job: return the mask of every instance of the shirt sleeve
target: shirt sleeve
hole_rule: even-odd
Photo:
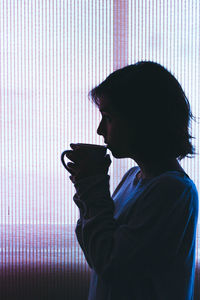
[[[75,230],[76,236],[80,246],[90,267],[94,269],[94,265],[91,258],[90,254],[88,252],[88,242],[93,242],[93,238],[87,236],[87,223],[90,226],[97,221],[97,227],[93,228],[93,229],[94,239],[100,228],[98,224],[100,220],[105,218],[113,221],[106,225],[106,227],[109,232],[109,226],[112,232],[116,226],[116,222],[113,217],[115,205],[113,200],[110,195],[109,182],[111,176],[102,174],[98,175],[89,177],[76,181],[75,186],[76,192],[73,198],[74,201],[79,208],[80,213],[80,217],[77,222]]]
[[[130,208],[127,212],[124,224],[118,226],[113,216],[114,208],[114,204],[109,192],[109,175],[102,175],[99,177],[87,178],[74,184],[77,191],[75,196],[75,200],[82,204],[81,209],[82,213],[75,230],[80,245],[84,253],[89,266],[95,270],[97,274],[105,280],[118,280],[131,272],[131,276],[140,276],[140,274],[151,272],[164,263],[168,266],[171,262],[179,257],[181,263],[186,260],[194,241],[197,219],[198,204],[196,195],[190,186],[186,186],[170,177],[161,179],[157,184],[153,185],[149,191],[144,194],[142,199],[137,199],[137,202],[134,213]]]

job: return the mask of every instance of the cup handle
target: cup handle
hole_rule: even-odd
[[[65,168],[66,169],[67,169],[66,166],[64,159],[64,157],[66,153],[68,150],[64,151],[61,155],[61,161],[63,165]]]

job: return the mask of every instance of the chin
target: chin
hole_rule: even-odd
[[[123,154],[119,152],[116,152],[110,149],[111,153],[112,153],[113,157],[120,159],[121,158],[127,158],[127,155]]]

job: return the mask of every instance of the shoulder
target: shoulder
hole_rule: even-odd
[[[154,190],[155,194],[162,195],[162,197],[166,199],[167,198],[169,202],[174,202],[181,200],[182,204],[184,202],[190,202],[193,206],[198,207],[198,192],[196,187],[193,181],[186,174],[179,172],[170,171],[165,173],[160,176],[153,182],[152,186],[152,190]]]
[[[187,190],[190,189],[196,191],[196,187],[194,183],[189,177],[186,173],[175,171],[168,171],[159,176],[155,182],[158,185],[163,188],[167,188],[171,189],[174,188],[183,190]]]

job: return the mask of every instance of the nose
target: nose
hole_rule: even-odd
[[[103,129],[102,123],[101,121],[97,129],[97,134],[100,135],[104,136],[105,133]]]

